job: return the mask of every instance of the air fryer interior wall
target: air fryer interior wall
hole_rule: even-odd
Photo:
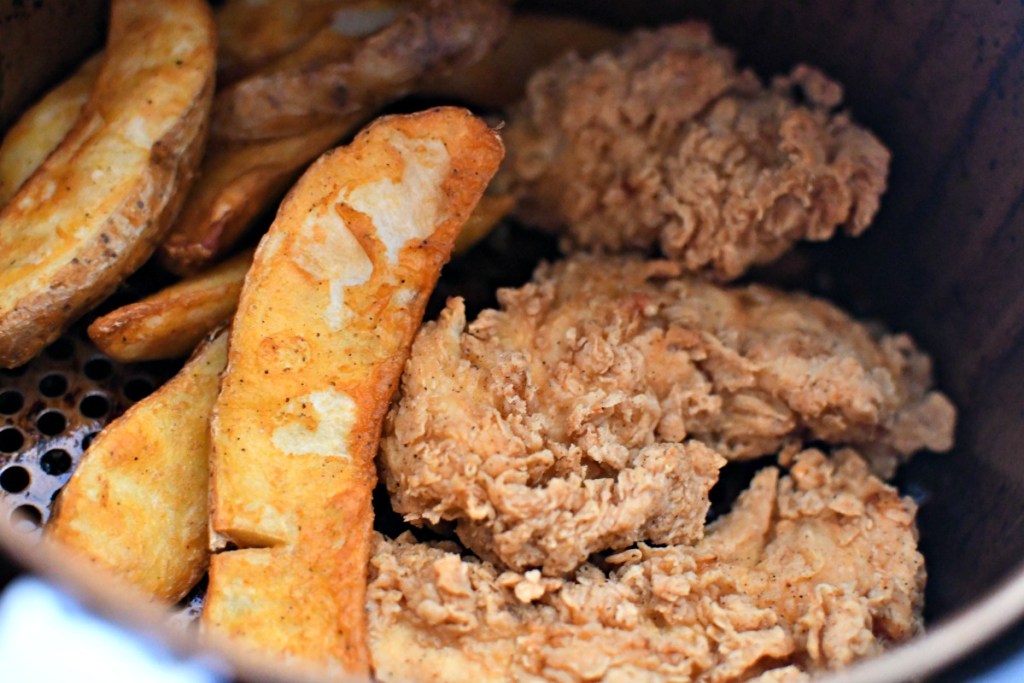
[[[920,454],[899,476],[900,487],[923,502],[920,513],[921,547],[928,561],[927,619],[934,624],[969,606],[1014,571],[1024,554],[1024,460],[1018,452],[1024,440],[1024,197],[1024,8],[1017,2],[964,0],[884,2],[773,0],[671,0],[634,3],[586,0],[520,2],[525,8],[558,8],[620,26],[647,25],[691,17],[709,20],[721,42],[737,47],[742,61],[767,78],[803,61],[819,66],[846,86],[846,104],[857,119],[875,131],[894,152],[890,188],[874,227],[861,239],[806,247],[763,276],[784,284],[807,283],[859,314],[881,318],[894,328],[909,331],[936,357],[938,382],[961,410],[956,451],[946,455]],[[42,2],[49,21],[31,21],[15,41],[7,18],[23,3],[0,0],[0,124],[67,69],[67,65],[96,45],[96,20],[103,12],[100,1]]]

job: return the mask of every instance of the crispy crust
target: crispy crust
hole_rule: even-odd
[[[705,24],[682,24],[634,33],[617,48],[587,60],[571,54],[533,75],[525,101],[511,113],[506,139],[510,151],[500,182],[520,196],[519,214],[525,222],[564,234],[571,245],[605,251],[657,249],[692,271],[707,271],[722,280],[737,278],[753,264],[774,260],[799,240],[827,240],[840,228],[855,236],[868,228],[885,190],[890,153],[873,135],[839,112],[842,88],[814,69],[802,65],[765,88],[751,70],[737,70],[733,52],[716,44]]]
[[[230,541],[241,549],[218,554],[212,561],[204,625],[246,648],[314,663],[326,669],[365,673],[369,666],[365,635],[365,583],[373,517],[370,496],[375,479],[374,461],[381,424],[430,293],[458,233],[498,165],[503,152],[497,134],[463,109],[439,108],[414,115],[379,118],[351,143],[317,160],[288,195],[270,231],[262,241],[246,280],[232,330],[229,363],[214,414],[211,477],[211,542],[218,550]]]
[[[109,45],[93,91],[74,129],[0,213],[0,366],[13,367],[25,362],[62,333],[76,318],[106,297],[149,256],[175,216],[194,175],[202,151],[213,86],[215,32],[208,5],[200,0],[178,0],[162,3],[122,0],[113,4]]]
[[[254,250],[249,249],[209,270],[175,284],[141,300],[119,308],[95,320],[88,328],[89,337],[102,351],[120,363],[186,357],[210,331],[229,320],[236,308],[244,279],[251,264]]]
[[[6,203],[60,143],[75,124],[93,88],[102,60],[101,56],[97,55],[84,62],[75,73],[48,93],[38,102],[25,112],[7,133],[0,148],[0,206]]]
[[[156,599],[171,605],[182,598],[206,572],[209,554],[207,541],[209,456],[209,422],[227,356],[227,332],[214,333],[174,378],[104,429],[91,446],[58,499],[53,519],[46,528],[47,537],[91,562],[93,566],[130,583]]]

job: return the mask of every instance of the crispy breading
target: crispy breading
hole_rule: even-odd
[[[195,173],[203,147],[212,94],[216,35],[209,7],[204,0],[173,0],[157,3],[134,0],[117,0],[112,4],[110,36],[97,79],[76,125],[0,212],[0,366],[12,367],[27,361],[66,330],[78,317],[111,294],[125,277],[145,262],[174,218]]]
[[[850,236],[862,233],[871,222],[885,189],[890,153],[871,133],[838,112],[842,88],[815,70],[801,65],[766,89],[751,70],[737,70],[733,52],[715,44],[707,27],[701,24],[684,24],[633,33],[619,48],[585,60],[573,54],[536,73],[530,81],[525,101],[512,112],[505,134],[509,155],[499,180],[520,195],[519,215],[528,223],[565,233],[572,245],[611,251],[655,248],[692,270],[708,270],[721,279],[736,278],[752,264],[773,260],[799,240],[827,240],[841,226]]]
[[[497,168],[503,152],[497,133],[464,109],[440,108],[415,114],[377,119],[349,145],[321,157],[303,176],[284,201],[275,222],[261,242],[244,285],[232,328],[228,363],[212,421],[210,545],[223,551],[229,542],[239,547],[213,556],[203,624],[247,651],[306,662],[324,671],[366,673],[369,667],[365,628],[365,584],[373,521],[371,494],[375,480],[374,461],[382,422],[428,299],[458,233]]]
[[[461,300],[452,300],[437,322],[424,324],[403,378],[400,396],[386,423],[380,463],[395,509],[416,525],[455,521],[457,535],[477,554],[519,571],[536,567],[553,576],[573,569],[592,552],[645,540],[663,543],[698,538],[709,486],[715,481],[716,456],[694,440],[733,460],[795,450],[804,440],[866,445],[882,467],[919,449],[945,450],[951,446],[955,410],[945,396],[931,389],[930,362],[908,337],[870,330],[823,300],[759,286],[727,288],[681,274],[681,267],[673,262],[583,255],[539,268],[532,284],[499,291],[500,310],[485,310],[467,328]],[[664,524],[665,505],[675,506],[671,525]]]
[[[94,441],[57,500],[54,516],[46,528],[47,537],[90,561],[94,566],[138,587],[147,594],[173,605],[200,580],[207,567],[209,554],[207,541],[210,417],[227,357],[227,333],[223,330],[213,335],[175,377],[105,428]]]
[[[867,466],[852,450],[841,451],[830,458],[813,449],[798,455],[789,476],[781,477],[775,468],[762,469],[730,513],[711,525],[704,540],[695,546],[637,547],[581,567],[568,579],[543,578],[538,572],[515,573],[458,553],[450,544],[420,544],[407,535],[393,541],[376,537],[368,597],[371,643],[377,676],[381,681],[444,682],[550,680],[564,681],[666,681],[716,683],[807,680],[805,673],[834,669],[905,640],[919,632],[925,575],[923,558],[916,549],[915,505],[869,473]]]

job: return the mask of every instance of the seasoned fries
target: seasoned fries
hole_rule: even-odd
[[[94,84],[101,62],[101,56],[95,56],[87,61],[71,76],[48,93],[21,116],[17,123],[11,127],[0,145],[0,206],[7,202],[24,183],[39,167],[64,138],[77,120]]]
[[[175,358],[188,355],[209,332],[229,319],[235,310],[244,279],[252,260],[253,250],[247,250],[210,270],[175,284],[140,301],[121,307],[94,321],[88,328],[89,336],[99,349],[115,360],[129,362]]]
[[[58,499],[55,515],[47,528],[47,535],[103,570],[124,579],[155,598],[173,605],[201,578],[207,566],[209,421],[227,354],[227,332],[221,331],[208,340],[176,377],[114,421],[96,438]]]
[[[211,128],[216,138],[250,140],[294,135],[368,107],[374,109],[395,96],[395,92],[407,92],[424,76],[477,61],[504,33],[510,12],[499,0],[425,0],[403,14],[401,2],[362,3],[363,9],[353,8],[349,24],[337,18],[296,51],[220,92],[214,106]]]
[[[229,361],[212,424],[211,497],[211,542],[216,550],[232,543],[240,549],[213,555],[204,621],[207,628],[250,650],[269,652],[332,669],[366,674],[368,665],[364,600],[373,513],[370,498],[375,479],[374,459],[380,428],[427,301],[457,234],[497,168],[503,152],[497,134],[463,109],[441,108],[413,115],[385,117],[372,124],[349,145],[324,156],[309,169],[284,201],[272,228],[262,241],[245,284],[231,335]]]
[[[215,33],[208,5],[202,0],[179,0],[157,3],[140,0],[119,0],[113,4],[109,44],[92,93],[73,130],[0,212],[0,366],[19,366],[60,335],[76,318],[107,296],[148,257],[173,218],[195,171],[202,149],[213,84]]]

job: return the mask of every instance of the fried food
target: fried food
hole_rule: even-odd
[[[353,0],[295,0],[266,2],[258,0],[227,0],[217,12],[218,39],[217,75],[219,83],[229,83],[253,72],[275,59],[299,47],[323,26],[328,24],[336,11],[353,4]]]
[[[297,133],[276,139],[238,141],[214,139],[206,155],[200,177],[168,239],[160,250],[161,264],[179,274],[194,273],[212,264],[233,246],[256,219],[277,201],[305,166],[358,127],[378,107],[409,92],[422,79],[476,59],[497,41],[508,10],[487,0],[458,3],[453,0],[434,0],[363,41],[353,36],[383,17],[373,11],[373,3],[363,3],[338,15],[306,51],[290,55],[284,65],[275,64],[217,96],[222,107],[228,107],[252,83],[261,83],[268,79],[297,77],[293,61],[313,58],[312,54],[330,40],[349,41],[360,48],[338,56],[339,62],[333,63],[335,84],[358,83],[358,87],[347,94],[345,106],[324,115],[315,114],[300,120]],[[444,34],[436,44],[424,45],[433,32],[410,39],[406,32],[416,29],[439,31],[460,28],[460,34]],[[224,122],[229,139],[242,135],[246,121]],[[382,6],[397,11],[401,4],[389,1]],[[263,93],[275,100],[284,97],[275,91]],[[251,106],[268,106],[250,101]],[[295,106],[305,100],[291,101]]]
[[[187,356],[207,334],[230,319],[236,308],[244,279],[252,261],[253,253],[250,249],[203,273],[175,284],[139,301],[119,308],[95,320],[88,328],[89,337],[103,353],[120,362],[136,362]]]
[[[122,0],[113,3],[109,44],[94,87],[77,123],[47,160],[0,212],[0,366],[14,367],[30,359],[86,311],[110,294],[124,277],[144,262],[172,221],[189,186],[202,151],[213,86],[215,33],[208,5],[203,0],[178,0],[162,3]]]
[[[208,563],[208,486],[210,445],[209,430],[210,417],[227,357],[227,333],[222,331],[212,335],[176,376],[104,429],[92,444],[58,499],[54,516],[46,528],[47,536],[102,570],[132,584],[154,598],[172,605],[180,599],[202,578]]]
[[[0,147],[0,206],[7,202],[61,142],[77,120],[94,84],[101,63],[101,56],[97,55],[87,61],[71,76],[48,93],[22,115],[6,134]]]
[[[375,481],[374,458],[381,424],[430,293],[458,233],[497,168],[503,153],[498,135],[463,109],[441,108],[417,114],[380,118],[348,145],[317,160],[289,194],[256,253],[233,324],[228,367],[213,418],[211,474],[211,544],[221,550],[230,542],[239,548],[212,557],[204,625],[244,649],[278,655],[330,669],[366,673],[369,667],[365,628],[365,588],[372,529],[371,492]]]
[[[199,176],[172,230],[160,248],[161,263],[170,270],[181,275],[193,274],[209,266],[236,244],[257,217],[264,213],[291,185],[300,171],[329,148],[356,128],[365,114],[361,113],[298,135],[280,139],[237,144],[212,141],[203,160]]]
[[[364,10],[352,9],[353,21],[346,22],[337,17],[297,50],[218,93],[213,112],[212,130],[219,139],[244,140],[266,139],[298,134],[355,112],[375,109],[401,93],[410,92],[419,80],[436,71],[445,71],[476,61],[500,39],[507,25],[509,10],[500,0],[423,0],[406,12],[404,3],[380,0],[365,4]]]
[[[416,339],[398,399],[387,420],[381,453],[382,470],[395,510],[416,525],[453,521],[459,538],[479,556],[519,571],[537,568],[554,577],[578,567],[590,553],[643,540],[672,544],[700,537],[708,487],[716,481],[717,452],[733,460],[795,450],[804,441],[865,445],[883,467],[922,448],[945,450],[951,446],[955,411],[945,395],[931,390],[930,361],[908,337],[869,330],[823,300],[757,286],[730,289],[682,275],[682,267],[672,262],[582,255],[538,269],[532,284],[499,291],[500,310],[485,310],[467,327],[461,300],[451,300],[438,321],[425,324]],[[615,528],[619,535],[594,533]]]
[[[735,278],[752,265],[773,260],[799,240],[828,240],[840,226],[848,235],[859,235],[869,226],[885,189],[890,153],[871,133],[853,123],[846,113],[835,113],[841,102],[841,87],[815,70],[801,65],[766,89],[751,70],[736,70],[734,53],[715,44],[706,25],[684,24],[632,34],[618,49],[585,60],[572,54],[536,73],[529,83],[527,99],[513,111],[504,134],[510,153],[501,176],[503,188],[519,195],[518,213],[525,222],[562,233],[573,246],[609,251],[658,247],[665,256],[683,263],[688,270],[709,272],[723,280]]]
[[[828,457],[812,449],[797,456],[789,476],[780,478],[776,468],[762,469],[730,513],[708,527],[706,538],[695,546],[638,547],[582,567],[569,579],[545,578],[534,572],[505,572],[490,563],[464,557],[448,544],[427,545],[407,536],[391,541],[376,537],[367,600],[376,677],[382,681],[494,682],[518,680],[599,681],[750,681],[808,680],[804,673],[830,670],[877,653],[920,632],[925,573],[923,559],[916,547],[915,505],[869,473],[865,462],[849,449]]]
[[[511,211],[515,203],[514,198],[508,195],[484,195],[463,227],[456,239],[454,251],[457,255],[466,252],[476,243],[488,235]]]
[[[582,57],[588,57],[599,51],[613,47],[623,38],[620,32],[579,18],[555,16],[548,14],[517,14],[512,15],[507,34],[497,47],[475,63],[427,81],[422,90],[430,94],[457,99],[488,107],[505,107],[511,105],[524,96],[526,83],[535,70],[548,64],[565,53],[572,52]]]

